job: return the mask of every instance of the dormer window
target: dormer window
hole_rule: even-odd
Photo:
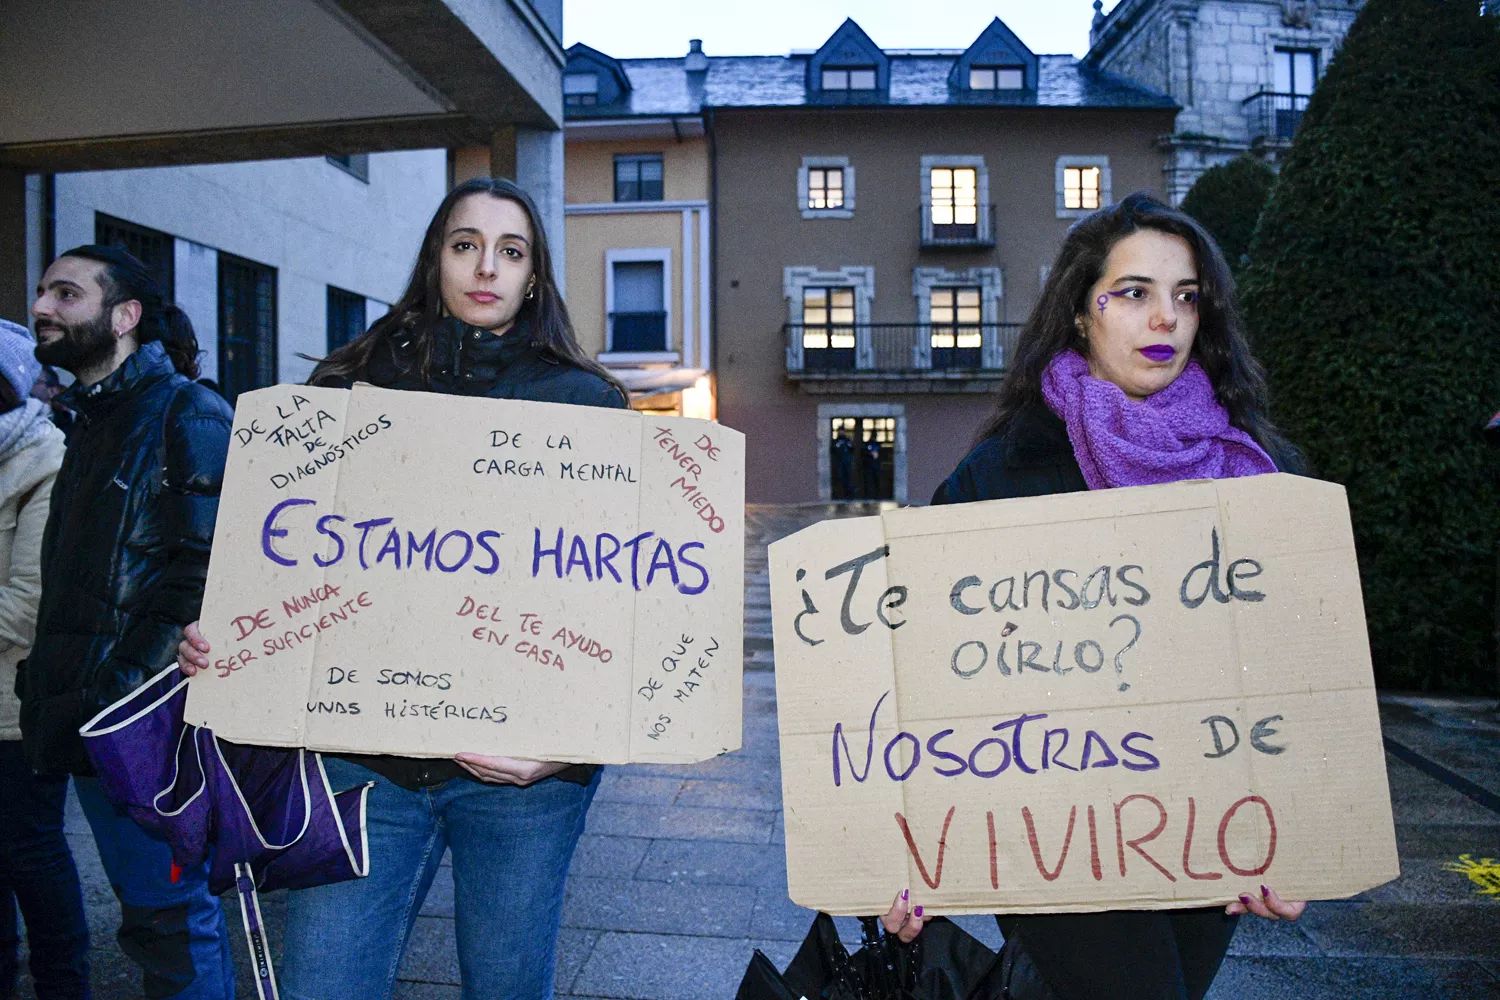
[[[599,80],[597,73],[565,73],[563,81],[563,89],[565,104],[569,106],[590,106],[598,104]]]
[[[841,91],[845,90],[862,91],[875,90],[877,85],[877,72],[874,66],[826,67],[822,70],[821,89],[828,91]]]
[[[970,68],[969,81],[970,90],[1015,90],[1024,89],[1025,79],[1025,69],[1019,66],[974,66]]]

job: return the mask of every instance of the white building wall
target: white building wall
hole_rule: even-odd
[[[278,372],[282,381],[302,381],[313,366],[297,354],[321,357],[326,351],[327,285],[333,285],[384,303],[394,301],[405,287],[429,218],[446,192],[447,158],[444,149],[370,154],[368,184],[321,158],[314,158],[67,174],[56,177],[56,245],[59,251],[94,241],[96,211],[176,236],[177,298],[197,329],[200,343],[209,354],[203,366],[205,375],[217,378],[217,252],[226,252],[277,269]],[[367,316],[383,314],[384,306],[367,310]]]

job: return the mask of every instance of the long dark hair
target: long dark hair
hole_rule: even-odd
[[[168,301],[160,285],[145,264],[122,247],[115,245],[84,245],[67,251],[59,256],[92,260],[105,266],[101,279],[103,307],[106,312],[127,301],[135,300],[141,304],[141,317],[134,331],[138,345],[160,340],[177,371],[190,379],[197,379],[200,373],[198,360],[200,349],[190,320],[180,308]]]
[[[415,338],[423,381],[429,383],[433,350],[433,334],[443,314],[440,278],[441,257],[448,223],[455,204],[468,196],[481,194],[516,202],[525,211],[532,230],[531,262],[535,284],[533,297],[523,300],[515,322],[526,324],[532,347],[557,360],[592,373],[610,383],[628,403],[628,393],[609,371],[588,356],[578,345],[565,303],[555,283],[549,246],[539,211],[530,196],[512,181],[496,178],[474,178],[454,187],[440,203],[428,227],[406,289],[387,314],[375,322],[366,333],[334,351],[320,361],[308,381],[313,384],[359,378],[377,349],[398,334]]]
[[[1252,354],[1239,313],[1233,278],[1221,251],[1209,233],[1192,218],[1141,191],[1084,218],[1069,231],[1036,304],[1022,328],[998,394],[996,411],[978,433],[979,440],[1003,432],[1020,410],[1042,401],[1041,376],[1055,355],[1071,347],[1087,357],[1088,349],[1077,322],[1086,312],[1089,293],[1103,273],[1108,255],[1120,240],[1140,230],[1152,230],[1182,238],[1192,249],[1198,270],[1198,328],[1191,355],[1202,366],[1233,425],[1246,432],[1279,461],[1294,454],[1269,420],[1267,385],[1263,369]]]

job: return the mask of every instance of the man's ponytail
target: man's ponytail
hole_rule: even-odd
[[[163,344],[176,370],[187,378],[195,380],[199,378],[201,369],[198,361],[200,350],[194,329],[187,315],[176,304],[166,304],[161,310],[158,323],[160,329],[157,337]]]

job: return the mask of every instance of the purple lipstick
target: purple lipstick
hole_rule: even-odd
[[[1164,344],[1157,344],[1141,348],[1140,352],[1150,361],[1158,363],[1168,362],[1176,355],[1176,349],[1170,345]]]

